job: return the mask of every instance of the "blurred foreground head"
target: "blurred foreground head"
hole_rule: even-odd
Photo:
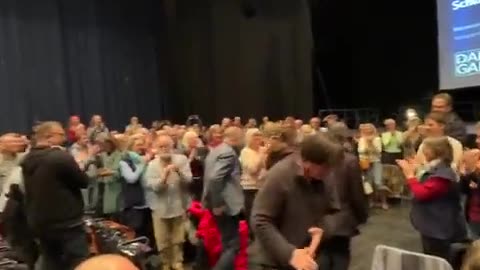
[[[77,267],[75,270],[140,270],[136,266],[127,259],[123,257],[116,255],[101,255],[87,260]]]

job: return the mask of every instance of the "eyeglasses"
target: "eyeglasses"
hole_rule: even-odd
[[[55,135],[56,135],[60,136],[65,137],[65,133],[63,132],[53,132],[50,134]]]

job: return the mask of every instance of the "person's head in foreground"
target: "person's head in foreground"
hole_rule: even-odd
[[[330,173],[331,169],[341,162],[344,156],[344,149],[338,144],[329,139],[322,134],[310,136],[305,138],[300,145],[301,165],[304,177],[314,180],[322,180]]]
[[[121,256],[117,255],[102,255],[95,257],[91,258],[85,261],[74,270],[140,270],[134,264],[127,259]]]
[[[466,255],[461,270],[480,270],[480,240],[476,240],[478,241],[473,242],[472,246],[471,246]]]

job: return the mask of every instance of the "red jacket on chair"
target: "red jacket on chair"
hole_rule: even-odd
[[[188,212],[199,219],[199,223],[196,235],[198,239],[202,240],[205,249],[208,255],[208,259],[209,265],[213,267],[218,260],[222,250],[221,238],[220,233],[213,217],[209,210],[203,208],[200,202],[194,201],[191,205]],[[235,261],[235,270],[248,270],[247,250],[249,239],[248,226],[246,221],[240,221],[239,227],[240,241],[240,250]]]

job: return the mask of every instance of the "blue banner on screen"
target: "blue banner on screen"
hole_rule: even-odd
[[[455,89],[476,86],[480,86],[480,0],[437,0],[439,40],[439,55],[440,89]]]

